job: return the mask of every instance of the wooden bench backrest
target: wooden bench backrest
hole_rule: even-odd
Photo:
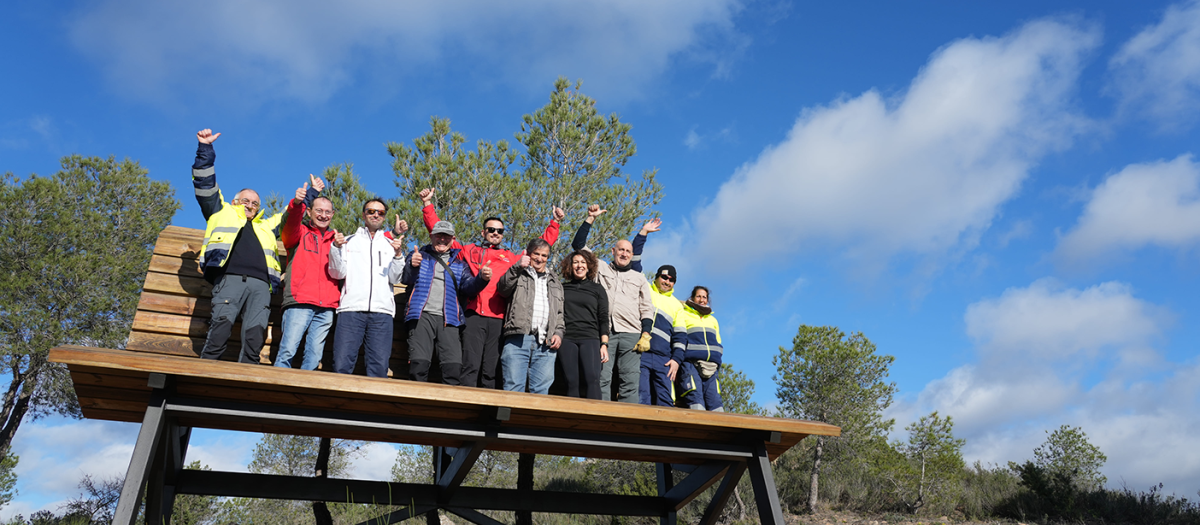
[[[129,338],[125,346],[126,350],[181,356],[198,357],[204,345],[210,321],[211,285],[204,279],[197,263],[203,240],[203,230],[168,226],[160,235],[155,245]],[[263,362],[273,362],[277,353],[280,336],[280,292],[272,296],[272,312],[262,356]],[[391,369],[402,377],[407,374],[407,353],[406,336],[402,320],[395,323]],[[240,322],[234,326],[223,360],[237,360],[240,344]],[[407,303],[407,296],[402,285],[395,288],[398,308]],[[327,337],[324,367],[328,367],[332,349],[333,329]],[[281,265],[287,269],[286,250],[280,242]],[[293,366],[299,367],[303,344],[293,360]]]

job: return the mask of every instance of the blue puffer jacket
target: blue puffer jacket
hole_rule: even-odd
[[[459,297],[467,298],[474,297],[487,285],[487,281],[473,275],[467,263],[459,255],[460,250],[451,248],[449,267],[453,276],[447,275],[444,280],[445,288],[443,309],[445,324],[452,326],[461,326],[464,319]],[[423,257],[420,268],[415,268],[410,264],[405,263],[400,282],[411,289],[405,321],[417,320],[425,307],[433,280],[434,270],[439,264],[431,245],[425,245],[419,249]],[[406,259],[411,260],[412,254]]]

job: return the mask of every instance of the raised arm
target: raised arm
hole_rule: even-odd
[[[344,279],[346,276],[345,266],[342,255],[343,248],[347,241],[345,236],[336,230],[334,230],[334,237],[331,248],[329,253],[328,270],[329,275],[334,279]]]
[[[586,245],[591,226],[597,217],[607,212],[607,209],[601,209],[599,205],[593,204],[588,206],[588,216],[580,226],[575,235],[572,244],[572,250],[586,250],[591,251]]]
[[[212,144],[220,135],[220,133],[213,133],[211,129],[203,129],[197,133],[198,146],[192,170],[193,182],[197,200],[205,219],[218,212],[223,206],[223,199],[218,187],[215,175],[215,151]]]
[[[427,188],[420,191],[418,195],[423,204],[422,211],[423,221],[427,229],[427,232],[431,232],[436,224],[439,220],[438,216],[432,202],[435,195],[435,190],[431,188]]]
[[[399,232],[390,242],[394,250],[394,256],[389,266],[388,276],[390,284],[394,285],[402,279],[404,269],[408,266],[404,254],[405,243],[404,238],[404,232],[407,231],[407,223],[403,224],[403,229],[400,229],[400,224],[398,223],[396,228]]]
[[[300,227],[303,216],[307,208],[305,201],[300,196],[302,191],[306,191],[306,187],[302,187],[297,190],[297,198],[291,199],[285,212],[285,217],[280,237],[285,247],[290,251],[298,244],[301,237]]]
[[[437,192],[432,188],[427,188],[420,191],[418,195],[421,199],[423,203],[422,212],[422,218],[428,232],[432,232],[433,228],[440,219],[433,204],[433,199]],[[456,237],[451,244],[451,248],[456,249],[460,249],[464,246]]]
[[[541,238],[552,245],[557,241],[560,233],[560,226],[561,222],[565,216],[565,211],[558,207],[554,207],[553,212],[553,217],[547,226]]]
[[[643,270],[641,259],[645,242],[647,240],[648,234],[659,231],[661,223],[661,219],[655,218],[646,223],[632,241],[633,256],[631,262],[631,269],[638,272],[642,272]]]

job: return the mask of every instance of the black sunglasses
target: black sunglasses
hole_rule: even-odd
[[[485,231],[490,234],[493,233],[504,234],[505,230],[506,229],[502,227],[500,228],[489,227],[485,227]]]
[[[660,278],[667,281],[671,282],[675,282],[675,278],[667,274],[662,274],[658,276]]]

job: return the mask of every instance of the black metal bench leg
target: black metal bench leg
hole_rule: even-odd
[[[720,484],[718,489],[710,501],[700,522],[701,525],[714,525],[720,517],[722,512],[726,506],[738,483],[747,469],[747,464],[743,462],[737,462],[730,466]]]
[[[160,383],[152,392],[124,482],[113,521],[117,525],[134,525],[141,503],[152,465],[157,455],[163,438],[165,423],[164,410],[167,399]],[[159,486],[152,491],[159,495]],[[151,383],[156,379],[152,374]]]
[[[517,489],[524,494],[532,494],[534,487],[534,476],[533,472],[536,456],[535,454],[525,453],[518,454],[518,474]],[[526,510],[516,511],[516,525],[532,525],[532,511]]]
[[[749,470],[762,525],[781,525],[785,524],[768,454],[764,443],[759,443],[756,447],[754,457],[749,460]]]
[[[657,484],[658,494],[661,497],[666,497],[669,492],[674,488],[673,469],[671,465],[667,463],[656,463]],[[660,519],[660,525],[676,525],[677,519],[677,510],[671,509],[664,514]]]

